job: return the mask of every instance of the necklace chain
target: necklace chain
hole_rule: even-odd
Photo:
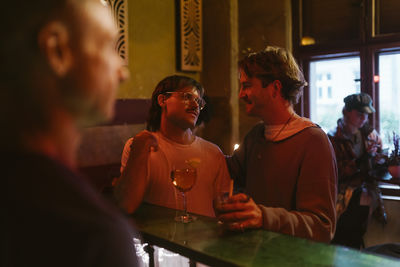
[[[274,142],[281,133],[289,123],[292,118],[294,115],[294,114],[293,112],[286,122],[274,137],[274,138],[271,139],[271,142]]]

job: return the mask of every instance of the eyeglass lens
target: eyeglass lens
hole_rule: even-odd
[[[183,95],[184,99],[188,101],[194,101],[199,105],[200,109],[204,108],[205,104],[205,101],[201,98],[197,97],[193,94],[189,92],[184,92]]]
[[[190,102],[194,101],[199,105],[199,109],[202,110],[204,107],[206,103],[205,103],[204,99],[198,97],[193,94],[194,93],[188,92],[165,92],[168,94],[177,93],[181,95],[183,100],[186,101]]]

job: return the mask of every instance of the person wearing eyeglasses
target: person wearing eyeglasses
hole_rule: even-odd
[[[181,200],[175,199],[181,196],[176,193],[170,177],[171,170],[176,163],[186,161],[196,165],[197,179],[192,189],[186,193],[188,211],[197,214],[214,217],[213,200],[217,191],[229,190],[230,178],[224,156],[217,146],[195,135],[193,131],[198,121],[199,114],[206,104],[203,98],[204,90],[201,84],[189,77],[174,75],[165,78],[157,85],[152,95],[152,101],[147,122],[147,129],[127,141],[124,148],[121,161],[121,175],[115,187],[115,196],[120,207],[127,213],[133,213],[142,201],[179,210]]]

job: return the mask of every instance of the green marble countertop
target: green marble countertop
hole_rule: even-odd
[[[343,247],[324,244],[290,236],[263,230],[247,230],[242,233],[228,231],[218,224],[215,218],[199,216],[197,220],[188,224],[175,222],[174,218],[178,211],[148,204],[143,204],[132,217],[133,222],[141,233],[145,241],[178,253],[199,262],[214,266],[345,266],[400,266],[400,261],[393,259],[364,253]]]

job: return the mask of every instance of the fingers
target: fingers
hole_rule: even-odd
[[[228,202],[232,203],[239,202],[245,203],[249,201],[250,200],[250,196],[246,194],[242,193],[240,193],[235,195],[234,195],[229,198],[228,201]]]
[[[245,221],[237,222],[229,224],[227,226],[229,230],[244,232],[247,229],[253,229],[259,228],[261,227],[255,225],[252,220],[247,220]]]
[[[154,135],[150,132],[145,130],[141,132],[134,137],[131,145],[131,149],[135,151],[135,149],[138,153],[149,152],[153,152],[158,150],[158,144],[157,140]]]
[[[243,212],[233,212],[222,214],[219,217],[220,220],[224,222],[235,222],[242,221],[246,220],[251,219],[255,216],[250,212],[252,211],[245,211]]]
[[[221,205],[219,220],[220,220],[226,224],[230,230],[238,231],[242,231],[248,228],[261,228],[263,220],[262,217],[262,211],[257,205],[248,195],[244,194],[238,194],[229,198],[228,202]]]
[[[244,211],[242,210],[252,209],[252,205],[254,204],[254,200],[253,202],[250,197],[244,194],[239,194],[231,197],[222,205],[221,204],[220,210],[225,213],[225,212]]]
[[[244,222],[243,223],[235,222],[237,223],[232,223],[227,225],[228,229],[234,231],[239,231],[244,232],[246,228],[245,229]]]
[[[261,227],[262,225],[262,218],[260,218],[256,217],[251,219],[238,221],[232,222],[224,222],[224,223],[227,227],[229,230],[238,231],[244,232],[246,229],[257,229]]]
[[[226,203],[221,205],[221,212],[224,213],[232,213],[250,211],[252,210],[252,207],[247,203],[237,202],[233,202],[235,203]]]

